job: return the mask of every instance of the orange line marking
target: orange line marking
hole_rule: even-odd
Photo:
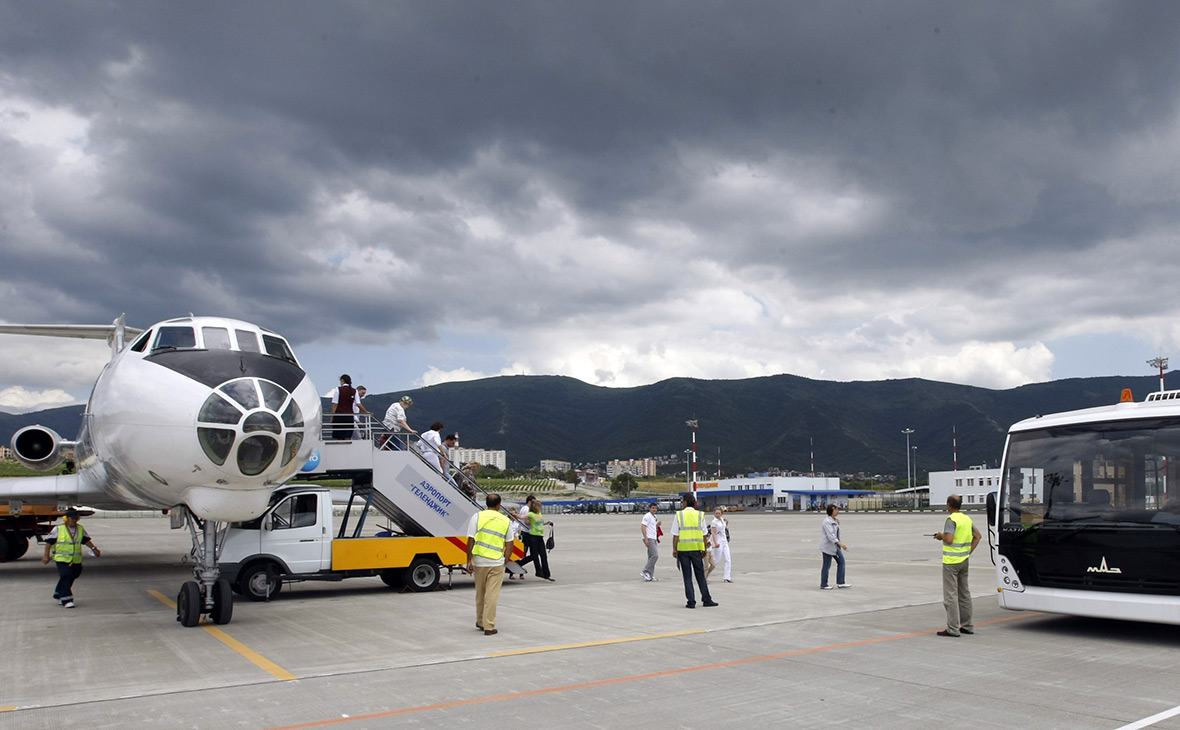
[[[456,708],[554,693],[606,686],[623,683],[671,676],[810,654],[886,642],[936,633],[939,629],[929,630],[797,650],[775,654],[663,671],[525,691],[379,712],[355,716],[337,718],[272,728],[269,730],[303,730],[359,721],[393,717],[431,711]],[[1044,615],[1040,613],[1029,613],[981,622],[977,626],[995,624]]]

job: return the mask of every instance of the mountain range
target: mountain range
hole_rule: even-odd
[[[1027,385],[1003,391],[917,379],[836,383],[786,375],[736,380],[671,379],[636,388],[600,388],[569,377],[516,375],[442,384],[401,392],[369,395],[363,403],[379,419],[393,400],[409,394],[414,400],[406,419],[419,432],[441,420],[447,433],[458,432],[461,446],[506,451],[510,468],[535,468],[541,459],[558,459],[576,464],[656,456],[683,458],[693,439],[687,420],[697,419],[696,442],[700,472],[715,473],[719,453],[725,475],[776,468],[810,472],[812,452],[817,472],[904,475],[906,468],[906,439],[903,429],[914,429],[909,440],[918,473],[951,469],[957,461],[959,468],[983,464],[998,466],[1009,425],[1038,414],[1116,403],[1123,388],[1132,388],[1137,401],[1159,387],[1157,376],[1078,378]],[[0,443],[7,444],[15,430],[33,423],[49,426],[68,439],[77,435],[83,407],[79,405],[22,414],[0,413]]]

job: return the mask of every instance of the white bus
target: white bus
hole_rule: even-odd
[[[1180,391],[1153,392],[1144,402],[1133,402],[1130,391],[1123,391],[1123,401],[1115,405],[1034,417],[1012,425],[1007,438],[999,494],[989,495],[989,523],[996,541],[996,565],[1000,604],[1003,608],[1175,624],[1180,624]]]

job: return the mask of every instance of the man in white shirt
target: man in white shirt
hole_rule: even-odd
[[[641,574],[645,581],[654,581],[658,580],[654,575],[655,566],[658,559],[658,540],[661,522],[656,516],[658,509],[658,504],[654,502],[649,505],[649,512],[643,516],[641,527],[641,533],[647,552],[647,562]]]
[[[445,474],[441,460],[444,455],[441,433],[444,427],[443,422],[436,422],[431,425],[430,429],[422,434],[418,445],[419,450],[424,460],[441,474]]]

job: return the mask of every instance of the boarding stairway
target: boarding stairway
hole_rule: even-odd
[[[331,422],[331,414],[326,414],[323,428],[324,440],[319,450],[319,463],[299,474],[299,479],[349,478],[352,484],[350,504],[360,500],[387,516],[404,535],[416,537],[465,535],[470,517],[485,508],[484,491],[475,480],[462,471],[448,469],[445,476],[426,460],[423,451],[432,452],[445,465],[448,461],[430,444],[411,434],[391,431],[379,420],[363,413],[357,415],[356,429],[349,430],[350,439],[333,439],[340,431],[340,426]]]

